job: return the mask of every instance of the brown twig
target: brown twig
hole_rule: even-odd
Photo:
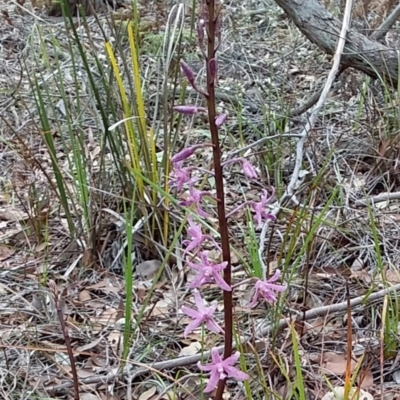
[[[76,369],[75,361],[71,344],[71,341],[68,332],[64,319],[63,312],[61,308],[59,292],[56,283],[52,280],[48,281],[48,285],[53,296],[54,301],[61,327],[70,361],[72,377],[73,378],[74,396],[74,400],[80,400],[79,389],[79,384],[78,377]]]

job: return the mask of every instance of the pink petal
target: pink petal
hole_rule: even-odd
[[[210,263],[208,257],[208,253],[210,252],[206,251],[202,251],[200,254],[200,259],[202,263],[202,264],[207,265],[211,264]]]
[[[189,236],[196,239],[201,239],[203,236],[201,229],[197,226],[193,225],[187,231]]]
[[[272,196],[269,196],[268,191],[264,189],[263,191],[263,195],[261,197],[261,204],[264,206],[271,200],[274,194],[273,192],[271,195]]]
[[[173,164],[180,163],[189,157],[195,152],[196,148],[196,146],[192,146],[192,147],[185,148],[181,151],[174,155],[171,159],[171,163]]]
[[[247,380],[250,378],[249,375],[243,372],[236,368],[231,366],[228,366],[224,368],[225,370],[228,374],[228,376],[240,381]]]
[[[256,304],[258,300],[258,296],[256,297],[255,295],[252,300],[252,301],[247,304],[247,308],[253,308]]]
[[[223,333],[223,329],[213,320],[215,319],[210,319],[206,321],[206,325],[209,330],[216,333]]]
[[[273,282],[277,281],[280,277],[281,275],[281,271],[278,269],[277,269],[274,274],[274,275],[270,277],[267,281],[269,282]]]
[[[198,264],[190,262],[188,262],[186,263],[190,266],[189,267],[197,271],[202,271],[204,270],[204,266],[202,264]]]
[[[240,357],[240,352],[235,352],[235,353],[231,355],[231,356],[227,358],[223,361],[224,365],[224,369],[226,365],[232,365],[236,364],[238,360]]]
[[[222,362],[223,361],[221,355],[219,353],[218,349],[214,347],[213,349],[212,347],[211,354],[212,360],[212,364],[214,364],[214,365]]]
[[[198,248],[201,244],[202,243],[201,241],[193,240],[193,241],[189,243],[185,249],[185,253],[191,252],[194,249]],[[184,241],[187,242],[189,241]]]
[[[201,227],[198,225],[197,225],[194,223],[192,215],[189,215],[188,220],[190,228],[189,231],[192,231],[198,233],[196,234],[201,234]]]
[[[215,270],[222,271],[226,268],[227,264],[227,262],[223,262],[219,264],[214,264],[213,267]]]
[[[253,308],[256,304],[258,300],[259,294],[259,290],[257,286],[255,286],[254,293],[252,299],[247,305],[248,308]]]
[[[204,280],[204,274],[200,273],[192,280],[188,287],[191,289],[197,288],[201,286],[203,284]]]
[[[209,381],[204,391],[206,393],[212,392],[218,383],[220,377],[219,376],[218,372],[214,369],[215,370],[212,370],[209,380]]]
[[[257,178],[257,174],[254,168],[248,161],[244,159],[242,165],[243,172],[247,178],[253,179]]]
[[[215,368],[213,364],[203,365],[202,365],[200,361],[197,363],[197,367],[202,371],[207,371],[205,372],[211,371]]]
[[[286,290],[286,285],[282,285],[267,283],[266,282],[263,288],[265,290],[281,292]]]
[[[266,302],[271,303],[271,304],[276,302],[277,300],[276,294],[275,296],[272,292],[270,293],[263,293],[262,296]]]
[[[202,231],[197,231],[192,228],[189,228],[187,232],[189,237],[192,239],[190,240],[186,240],[186,242],[190,242],[194,241],[201,242],[203,241],[203,236],[201,232]]]
[[[232,289],[225,281],[220,275],[217,271],[214,275],[214,278],[218,286],[222,289],[226,291],[232,291]]]
[[[225,371],[221,372],[219,374],[219,379],[222,380],[226,378],[227,377],[227,373],[226,375]]]
[[[195,290],[194,293],[195,303],[200,313],[203,315],[207,313],[207,309],[204,305],[204,301],[200,294],[201,293],[197,290]]]
[[[227,114],[223,114],[219,115],[219,116],[215,118],[215,123],[218,128],[222,126],[225,122],[228,116]]]
[[[263,217],[263,218],[275,221],[277,217],[272,214],[268,212],[264,211],[261,212],[261,217]]]
[[[191,308],[184,306],[182,306],[181,309],[186,315],[190,317],[195,319],[203,316],[202,315],[202,314],[195,310]]]
[[[191,321],[186,328],[184,332],[184,337],[186,338],[187,336],[201,325],[203,321],[200,319],[196,319],[192,321]]]
[[[202,112],[206,113],[207,111],[207,109],[203,107],[197,107],[193,105],[179,105],[173,107],[173,110],[179,113],[185,114],[188,115],[193,115]]]
[[[212,304],[209,308],[208,306],[207,312],[210,316],[214,314],[215,310],[217,309],[217,305],[216,304]]]
[[[198,215],[204,218],[208,218],[210,215],[201,208],[198,205],[196,209],[198,214]]]
[[[188,207],[188,206],[192,205],[193,202],[190,200],[181,200],[183,201],[179,201],[178,204],[180,206]]]

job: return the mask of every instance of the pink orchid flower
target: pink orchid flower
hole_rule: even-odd
[[[222,163],[222,166],[224,166],[235,163],[241,163],[242,165],[242,169],[245,176],[251,179],[254,179],[258,177],[258,175],[255,169],[250,163],[249,161],[242,157],[237,157],[239,158],[235,158],[227,160]]]
[[[188,218],[189,226],[187,233],[190,239],[182,241],[182,245],[187,245],[183,255],[194,250],[198,251],[202,244],[207,240],[211,241],[219,251],[222,251],[220,247],[215,240],[211,235],[203,234],[201,226],[194,223],[191,214]]]
[[[261,229],[263,219],[267,219],[274,220],[276,219],[275,215],[268,212],[266,206],[271,203],[271,202],[275,197],[275,193],[274,189],[272,193],[269,197],[267,190],[263,190],[263,194],[260,202],[251,201],[247,201],[243,203],[227,214],[227,218],[231,216],[238,211],[246,206],[250,206],[255,213],[254,218],[257,224],[257,229]]]
[[[254,287],[254,292],[252,300],[249,302],[248,307],[250,308],[254,307],[257,303],[260,296],[265,299],[264,300],[271,304],[277,301],[277,293],[285,291],[287,286],[274,283],[280,278],[281,274],[280,270],[276,270],[273,276],[267,280],[263,280],[259,279],[256,283]]]
[[[223,380],[228,377],[243,381],[249,379],[249,375],[241,371],[232,365],[236,364],[240,356],[240,352],[237,352],[231,356],[223,360],[216,347],[211,350],[212,362],[207,365],[203,365],[199,362],[197,365],[200,370],[210,372],[210,376],[209,381],[204,391],[207,393],[212,392],[218,383],[219,380]]]
[[[275,220],[276,217],[267,211],[266,210],[266,205],[270,203],[272,198],[274,197],[274,193],[272,193],[270,197],[267,190],[263,190],[263,194],[261,197],[261,201],[259,202],[252,202],[252,204],[251,205],[255,213],[254,218],[257,223],[257,229],[260,229],[262,226],[262,220],[264,219],[268,219]]]
[[[190,186],[193,185],[196,181],[197,179],[191,177],[190,168],[185,168],[182,166],[182,162],[177,162],[174,166],[174,168],[170,175],[169,185],[172,187],[176,187],[177,191],[181,191],[186,183]]]
[[[198,274],[189,285],[190,289],[197,288],[206,283],[209,283],[213,281],[222,289],[226,291],[232,291],[231,287],[227,284],[220,274],[227,266],[227,262],[223,262],[219,264],[215,264],[211,263],[208,257],[208,252],[205,251],[200,253],[200,258],[201,262],[199,264],[188,262],[188,265],[193,269],[194,269],[200,272]]]
[[[184,332],[184,336],[185,338],[193,331],[204,323],[210,331],[217,333],[224,333],[223,329],[217,324],[213,317],[213,315],[218,305],[213,305],[210,307],[204,307],[204,301],[197,289],[194,292],[195,303],[198,310],[195,310],[191,308],[184,306],[181,308],[184,313],[193,319],[186,328]]]
[[[194,188],[192,184],[189,189],[189,196],[187,200],[181,201],[177,204],[188,207],[194,205],[197,212],[199,216],[205,218],[209,217],[209,214],[202,209],[201,203],[202,199],[206,196],[210,197],[213,195],[208,191],[201,191],[195,188]]]

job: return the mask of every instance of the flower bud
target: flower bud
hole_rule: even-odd
[[[193,105],[181,105],[177,106],[174,106],[173,109],[174,111],[187,115],[193,115],[202,112],[207,112],[207,109],[203,107],[197,107]]]
[[[191,146],[193,147],[186,148],[174,155],[171,159],[171,163],[174,164],[175,164],[184,160],[191,156],[195,151],[197,147],[195,146]]]
[[[227,118],[228,114],[225,113],[220,115],[215,118],[215,123],[218,128],[222,126],[225,122]]]
[[[183,161],[192,155],[199,148],[208,146],[210,145],[206,143],[202,143],[200,144],[194,145],[190,147],[185,148],[181,151],[174,155],[171,159],[171,163],[174,164]]]
[[[195,75],[193,71],[189,66],[187,63],[182,60],[180,63],[181,69],[183,73],[186,77],[193,88],[196,89],[195,79]]]

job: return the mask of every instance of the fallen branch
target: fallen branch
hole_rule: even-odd
[[[356,200],[354,203],[355,206],[365,206],[369,204],[376,204],[381,202],[400,199],[400,192],[395,192],[389,193],[391,192],[384,192],[386,193],[381,193],[378,195],[363,199]]]

